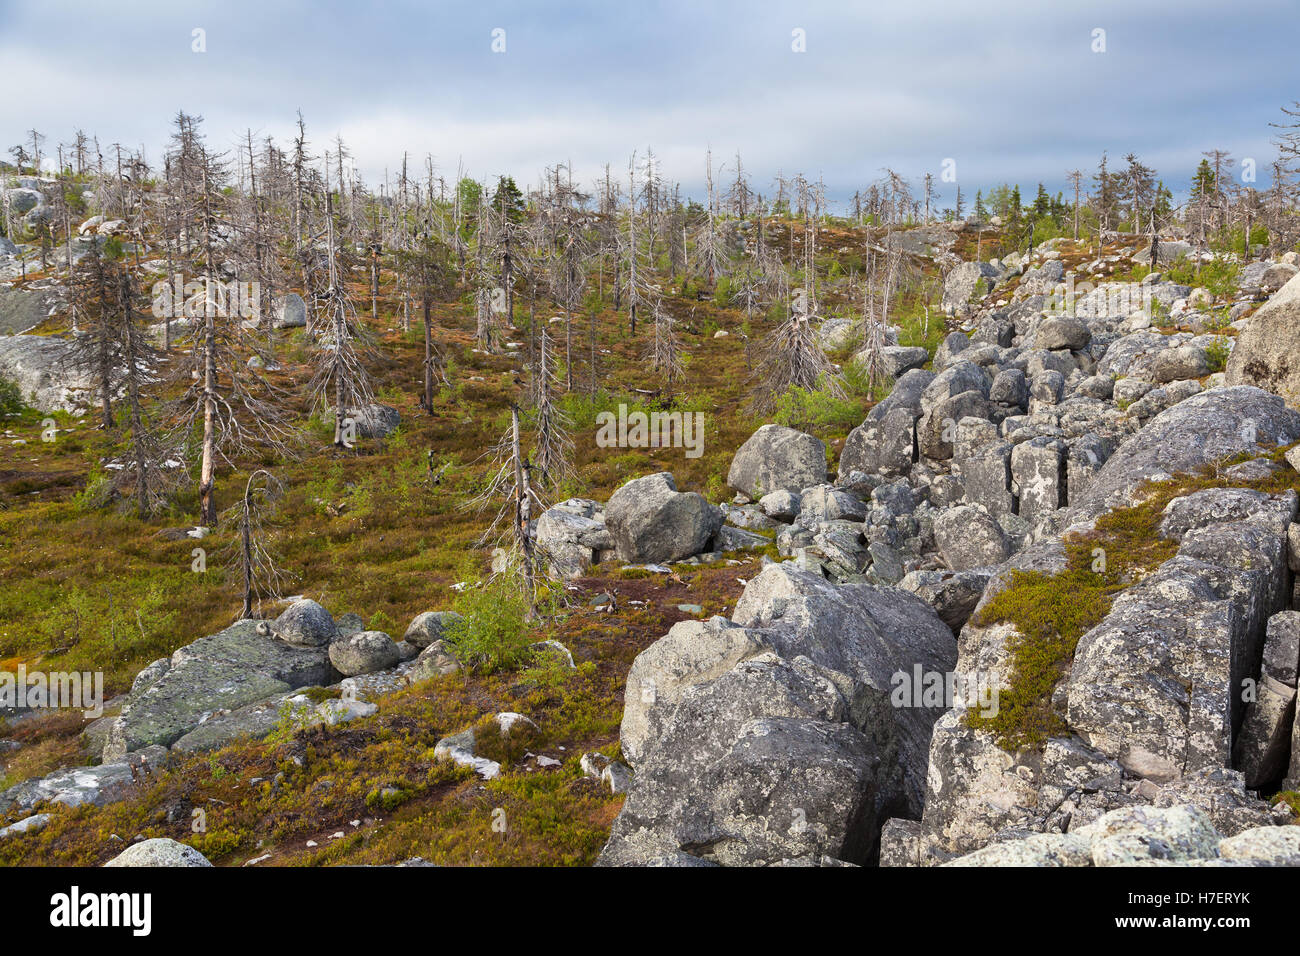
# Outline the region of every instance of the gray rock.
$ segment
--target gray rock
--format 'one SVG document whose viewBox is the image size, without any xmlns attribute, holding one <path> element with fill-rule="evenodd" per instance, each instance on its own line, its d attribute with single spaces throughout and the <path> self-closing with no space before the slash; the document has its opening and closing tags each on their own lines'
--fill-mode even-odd
<svg viewBox="0 0 1300 956">
<path fill-rule="evenodd" d="M 460 663 L 444 640 L 436 640 L 422 650 L 409 673 L 409 679 L 412 684 L 438 676 L 443 676 L 460 671 Z"/>
<path fill-rule="evenodd" d="M 1224 839 L 1218 845 L 1218 856 L 1225 860 L 1274 866 L 1300 866 L 1300 827 L 1294 825 L 1254 828 Z"/>
<path fill-rule="evenodd" d="M 624 757 L 635 769 L 651 744 L 661 736 L 663 726 L 689 686 L 717 679 L 740 662 L 772 650 L 763 632 L 739 626 L 720 616 L 704 621 L 687 620 L 674 624 L 667 634 L 637 656 L 629 672 L 625 687 L 625 702 L 620 737 Z"/>
<path fill-rule="evenodd" d="M 388 436 L 399 428 L 401 420 L 400 412 L 391 406 L 375 403 L 360 407 L 348 408 L 347 418 L 354 422 L 357 436 L 366 439 L 381 439 Z"/>
<path fill-rule="evenodd" d="M 867 416 L 869 421 L 882 421 L 893 409 L 904 408 L 912 412 L 912 419 L 920 418 L 922 411 L 922 397 L 928 387 L 936 378 L 935 373 L 922 369 L 915 369 L 905 373 L 897 379 L 889 395 L 873 407 Z"/>
<path fill-rule="evenodd" d="M 1192 473 L 1201 467 L 1244 452 L 1260 453 L 1267 446 L 1290 444 L 1300 437 L 1300 413 L 1287 409 L 1280 398 L 1251 386 L 1209 389 L 1157 415 L 1138 434 L 1125 441 L 1101 468 L 1086 494 L 1071 501 L 1068 523 L 1091 520 L 1109 508 L 1132 505 L 1135 491 L 1143 481 L 1181 473 Z"/>
<path fill-rule="evenodd" d="M 337 671 L 345 676 L 353 676 L 385 670 L 395 666 L 400 662 L 401 656 L 396 644 L 388 634 L 378 631 L 362 631 L 346 637 L 338 638 L 329 645 L 329 659 Z"/>
<path fill-rule="evenodd" d="M 729 469 L 727 481 L 730 487 L 756 500 L 773 491 L 782 490 L 797 492 L 804 488 L 824 482 L 827 476 L 825 444 L 817 438 L 780 425 L 768 424 L 760 427 L 736 452 Z"/>
<path fill-rule="evenodd" d="M 771 539 L 754 532 L 724 524 L 718 529 L 711 546 L 711 550 L 724 553 L 742 551 L 762 550 L 771 544 Z"/>
<path fill-rule="evenodd" d="M 803 489 L 800 495 L 800 523 L 810 526 L 825 521 L 841 519 L 853 521 L 865 521 L 867 508 L 861 500 L 845 491 L 827 484 L 821 484 L 816 486 Z"/>
<path fill-rule="evenodd" d="M 171 744 L 171 750 L 189 753 L 204 753 L 219 749 L 238 739 L 263 739 L 284 725 L 285 718 L 293 711 L 289 699 L 299 691 L 290 691 L 225 712 L 214 714 Z"/>
<path fill-rule="evenodd" d="M 1300 405 L 1300 364 L 1295 357 L 1300 356 L 1300 274 L 1291 279 L 1260 309 L 1249 318 L 1245 329 L 1237 335 L 1226 369 L 1226 380 L 1229 385 L 1253 385 L 1282 396 L 1293 407 Z"/>
<path fill-rule="evenodd" d="M 1011 555 L 1011 547 L 1002 529 L 994 518 L 984 508 L 974 505 L 963 505 L 944 512 L 934 520 L 935 542 L 950 570 L 961 571 L 1001 564 Z"/>
<path fill-rule="evenodd" d="M 838 466 L 838 476 L 842 482 L 854 471 L 889 477 L 895 477 L 908 474 L 914 459 L 914 415 L 909 408 L 899 407 L 891 410 L 880 420 L 868 418 L 863 424 L 853 429 L 846 438 Z"/>
<path fill-rule="evenodd" d="M 0 840 L 10 837 L 30 833 L 39 832 L 48 824 L 51 818 L 49 814 L 34 814 L 0 829 Z"/>
<path fill-rule="evenodd" d="M 1035 345 L 1039 348 L 1053 350 L 1059 349 L 1078 350 L 1086 348 L 1090 340 L 1091 336 L 1087 323 L 1078 318 L 1070 316 L 1048 316 L 1038 327 L 1035 337 Z"/>
<path fill-rule="evenodd" d="M 1152 363 L 1152 374 L 1156 383 L 1166 383 L 1202 377 L 1210 372 L 1209 363 L 1205 350 L 1195 345 L 1185 345 L 1157 352 Z"/>
<path fill-rule="evenodd" d="M 451 611 L 429 611 L 418 614 L 407 628 L 403 640 L 421 650 L 443 638 L 450 627 L 463 620 L 462 615 Z"/>
<path fill-rule="evenodd" d="M 637 562 L 671 562 L 703 552 L 722 524 L 722 513 L 699 494 L 678 492 L 672 474 L 664 472 L 629 481 L 612 495 L 606 509 L 606 525 L 613 538 L 619 560 Z"/>
<path fill-rule="evenodd" d="M 945 279 L 941 306 L 946 314 L 967 315 L 971 310 L 971 305 L 974 300 L 982 298 L 990 292 L 1000 275 L 997 269 L 984 262 L 963 262 L 951 270 Z"/>
<path fill-rule="evenodd" d="M 1085 379 L 1078 384 L 1076 391 L 1079 395 L 1104 400 L 1109 400 L 1114 396 L 1115 386 L 1115 381 L 1107 375 L 1094 375 Z"/>
<path fill-rule="evenodd" d="M 1241 728 L 1234 742 L 1233 765 L 1243 773 L 1246 786 L 1258 790 L 1279 782 L 1287 772 L 1296 710 L 1297 667 L 1300 662 L 1300 612 L 1285 609 L 1269 618 L 1265 635 L 1260 675 L 1246 704 Z"/>
<path fill-rule="evenodd" d="M 917 424 L 916 432 L 919 454 L 936 462 L 952 458 L 957 422 L 966 417 L 988 418 L 993 411 L 985 395 L 980 390 L 970 390 L 951 397 L 938 400 L 923 416 Z"/>
<path fill-rule="evenodd" d="M 1019 498 L 1019 515 L 1038 533 L 1053 529 L 1053 516 L 1057 509 L 1063 506 L 1061 482 L 1065 445 L 1057 439 L 1041 437 L 1016 445 L 1011 453 L 1010 464 L 1013 487 Z"/>
<path fill-rule="evenodd" d="M 1065 379 L 1060 372 L 1053 370 L 1045 370 L 1034 377 L 1030 389 L 1030 396 L 1038 405 L 1056 405 L 1061 401 L 1065 387 Z M 1031 407 L 1031 412 L 1037 410 Z"/>
<path fill-rule="evenodd" d="M 956 662 L 950 631 L 926 603 L 912 594 L 893 588 L 880 588 L 864 584 L 834 585 L 816 575 L 783 565 L 771 565 L 747 584 L 732 617 L 741 626 L 773 630 L 769 642 L 787 660 L 804 655 L 820 666 L 847 675 L 853 682 L 852 700 L 871 714 L 856 718 L 854 723 L 876 741 L 893 741 L 904 776 L 904 791 L 913 814 L 920 814 L 931 728 L 940 711 L 924 706 L 896 708 L 889 703 L 897 672 L 911 673 L 916 665 L 927 671 L 947 673 Z"/>
<path fill-rule="evenodd" d="M 58 411 L 77 412 L 94 400 L 95 384 L 90 373 L 74 363 L 72 342 L 61 337 L 32 335 L 0 336 L 0 376 L 14 382 L 18 387 L 25 402 L 41 412 Z"/>
<path fill-rule="evenodd" d="M 187 845 L 168 838 L 152 838 L 135 844 L 104 864 L 104 867 L 210 867 L 213 865 L 199 851 Z"/>
<path fill-rule="evenodd" d="M 982 448 L 977 456 L 959 459 L 955 464 L 968 500 L 983 506 L 995 517 L 1012 514 L 1014 501 L 1011 489 L 1011 458 L 1013 447 L 1010 442 L 999 442 Z"/>
<path fill-rule="evenodd" d="M 167 750 L 162 747 L 149 747 L 125 759 L 107 761 L 95 767 L 75 767 L 57 771 L 44 777 L 23 781 L 0 793 L 0 815 L 28 813 L 38 805 L 47 802 L 73 808 L 86 804 L 100 806 L 122 799 L 134 783 L 167 761 Z"/>
<path fill-rule="evenodd" d="M 785 490 L 778 490 L 765 495 L 758 502 L 759 506 L 765 514 L 774 519 L 784 522 L 791 522 L 799 513 L 802 499 L 798 493 Z"/>
<path fill-rule="evenodd" d="M 880 361 L 882 372 L 892 380 L 911 370 L 921 368 L 931 359 L 928 351 L 924 347 L 885 346 L 880 349 Z M 862 363 L 866 361 L 865 352 L 859 352 L 854 357 L 855 361 Z"/>
<path fill-rule="evenodd" d="M 973 568 L 958 572 L 939 570 L 918 570 L 910 572 L 900 580 L 898 587 L 917 595 L 934 609 L 942 621 L 957 635 L 973 612 L 994 572 L 992 568 Z"/>
<path fill-rule="evenodd" d="M 614 548 L 614 541 L 606 526 L 603 514 L 597 510 L 597 503 L 582 499 L 570 499 L 544 511 L 536 523 L 536 549 L 546 561 L 551 576 L 560 579 L 572 579 L 586 574 L 597 559 L 597 552 Z"/>
<path fill-rule="evenodd" d="M 742 662 L 718 677 L 687 688 L 652 746 L 640 761 L 630 792 L 597 865 L 643 865 L 682 854 L 722 865 L 762 865 L 811 854 L 867 863 L 874 850 L 880 809 L 896 804 L 896 770 L 888 766 L 867 736 L 844 721 L 849 703 L 822 670 L 807 660 L 788 662 L 768 653 Z"/>
<path fill-rule="evenodd" d="M 171 745 L 214 714 L 231 711 L 299 687 L 332 684 L 337 677 L 325 647 L 296 647 L 259 633 L 261 622 L 246 620 L 175 651 L 170 669 L 140 693 L 131 694 L 111 729 L 103 752 L 106 764 L 151 744 Z"/>
<path fill-rule="evenodd" d="M 1000 404 L 1023 407 L 1028 403 L 1029 389 L 1023 370 L 1011 368 L 1000 371 L 995 378 L 990 389 L 989 397 L 991 401 Z"/>
<path fill-rule="evenodd" d="M 274 327 L 280 329 L 305 327 L 307 323 L 307 312 L 305 302 L 298 293 L 290 293 L 282 297 L 277 298 L 274 304 L 275 313 L 274 322 Z"/>
<path fill-rule="evenodd" d="M 56 309 L 59 303 L 59 298 L 53 291 L 33 288 L 12 288 L 0 287 L 0 335 L 6 336 L 25 332 L 42 322 Z M 0 247 L 0 256 L 5 254 Z"/>
<path fill-rule="evenodd" d="M 302 647 L 312 647 L 328 645 L 336 636 L 337 628 L 333 618 L 320 604 L 310 599 L 301 599 L 292 604 L 276 619 L 273 628 L 275 634 L 289 644 Z"/>
</svg>

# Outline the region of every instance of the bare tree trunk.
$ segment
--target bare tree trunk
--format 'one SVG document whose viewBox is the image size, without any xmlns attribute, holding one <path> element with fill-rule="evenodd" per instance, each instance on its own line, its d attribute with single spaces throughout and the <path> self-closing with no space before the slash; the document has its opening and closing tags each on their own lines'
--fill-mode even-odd
<svg viewBox="0 0 1300 956">
<path fill-rule="evenodd" d="M 519 410 L 517 405 L 511 404 L 512 422 L 512 455 L 515 474 L 515 535 L 523 556 L 525 578 L 527 583 L 530 616 L 536 614 L 536 589 L 532 539 L 530 533 L 531 496 L 529 466 L 522 458 L 520 439 Z"/>
</svg>

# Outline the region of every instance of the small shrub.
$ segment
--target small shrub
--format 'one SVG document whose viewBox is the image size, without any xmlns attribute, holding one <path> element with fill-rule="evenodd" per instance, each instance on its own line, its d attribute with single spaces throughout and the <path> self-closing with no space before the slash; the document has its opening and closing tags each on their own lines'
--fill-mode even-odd
<svg viewBox="0 0 1300 956">
<path fill-rule="evenodd" d="M 528 599 L 513 577 L 502 575 L 485 581 L 481 587 L 468 589 L 458 597 L 454 607 L 463 618 L 447 630 L 445 639 L 452 652 L 465 667 L 477 673 L 488 674 L 517 667 L 531 657 L 530 645 L 532 640 L 527 619 L 530 610 Z"/>
<path fill-rule="evenodd" d="M 1206 354 L 1211 374 L 1222 371 L 1225 367 L 1230 353 L 1228 338 L 1224 336 L 1216 336 L 1206 349 Z"/>
<path fill-rule="evenodd" d="M 6 418 L 21 415 L 25 407 L 20 387 L 9 379 L 0 376 L 0 417 Z"/>
</svg>

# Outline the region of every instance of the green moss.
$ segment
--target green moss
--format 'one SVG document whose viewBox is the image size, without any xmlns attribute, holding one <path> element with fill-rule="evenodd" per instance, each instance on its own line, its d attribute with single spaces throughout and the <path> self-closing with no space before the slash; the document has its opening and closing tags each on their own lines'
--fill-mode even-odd
<svg viewBox="0 0 1300 956">
<path fill-rule="evenodd" d="M 1010 669 L 996 715 L 987 717 L 974 707 L 965 714 L 967 726 L 996 733 L 999 745 L 1010 751 L 1041 747 L 1048 738 L 1067 729 L 1063 717 L 1051 707 L 1051 695 L 1072 661 L 1079 639 L 1106 616 L 1115 596 L 1177 554 L 1177 543 L 1160 537 L 1159 528 L 1166 506 L 1177 497 L 1214 487 L 1243 487 L 1274 494 L 1293 488 L 1300 492 L 1300 475 L 1286 467 L 1258 481 L 1225 480 L 1220 472 L 1239 459 L 1232 459 L 1166 481 L 1145 483 L 1138 491 L 1138 504 L 1113 510 L 1099 517 L 1092 532 L 1065 538 L 1066 568 L 1058 574 L 1013 570 L 1006 586 L 989 600 L 972 621 L 980 627 L 1009 622 L 1015 629 L 1008 641 Z M 1280 462 L 1287 447 L 1270 450 L 1265 457 Z"/>
</svg>

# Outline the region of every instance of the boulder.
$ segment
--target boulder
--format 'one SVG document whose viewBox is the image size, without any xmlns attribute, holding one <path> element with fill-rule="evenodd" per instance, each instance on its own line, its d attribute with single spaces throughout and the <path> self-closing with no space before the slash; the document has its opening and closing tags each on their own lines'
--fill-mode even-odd
<svg viewBox="0 0 1300 956">
<path fill-rule="evenodd" d="M 1300 438 L 1300 414 L 1285 407 L 1280 398 L 1255 387 L 1239 386 L 1206 390 L 1158 414 L 1134 436 L 1127 439 L 1100 469 L 1084 494 L 1071 499 L 1067 524 L 1091 520 L 1110 508 L 1133 505 L 1138 487 L 1144 482 L 1195 471 L 1199 468 L 1242 453 L 1261 454 L 1267 447 L 1290 444 Z"/>
<path fill-rule="evenodd" d="M 804 488 L 825 482 L 827 475 L 825 443 L 813 436 L 779 425 L 767 424 L 762 426 L 738 449 L 730 465 L 727 481 L 729 486 L 755 500 L 773 491 L 782 490 L 797 492 Z"/>
<path fill-rule="evenodd" d="M 764 514 L 778 521 L 787 522 L 793 521 L 800 511 L 801 499 L 799 494 L 785 489 L 769 493 L 760 498 L 758 504 Z"/>
<path fill-rule="evenodd" d="M 1291 748 L 1291 738 L 1295 720 L 1297 689 L 1297 670 L 1300 665 L 1300 611 L 1284 610 L 1272 616 L 1267 624 L 1260 675 L 1250 699 L 1246 704 L 1241 728 L 1234 743 L 1234 766 L 1244 774 L 1246 786 L 1261 790 L 1280 781 L 1287 771 Z"/>
<path fill-rule="evenodd" d="M 923 671 L 945 674 L 955 665 L 955 648 L 950 631 L 930 606 L 914 595 L 896 588 L 853 583 L 836 586 L 818 575 L 783 565 L 770 565 L 747 584 L 733 614 L 733 621 L 745 627 L 772 630 L 768 639 L 778 653 L 789 660 L 804 655 L 820 666 L 846 675 L 853 683 L 852 699 L 865 711 L 857 725 L 875 741 L 889 741 L 897 750 L 907 802 L 913 814 L 919 814 L 922 805 L 931 726 L 943 710 L 925 706 L 895 707 L 889 702 L 899 672 L 910 675 L 917 666 Z"/>
<path fill-rule="evenodd" d="M 998 270 L 986 262 L 963 262 L 952 269 L 945 278 L 941 305 L 944 312 L 950 315 L 965 315 L 970 311 L 972 302 L 981 299 L 991 291 L 1000 274 Z"/>
<path fill-rule="evenodd" d="M 557 579 L 570 579 L 582 576 L 598 561 L 599 552 L 614 548 L 613 538 L 606 527 L 604 516 L 598 503 L 587 499 L 569 499 L 544 511 L 536 523 L 536 547 L 541 556 L 546 560 L 549 573 Z"/>
<path fill-rule="evenodd" d="M 863 424 L 853 429 L 847 437 L 838 464 L 838 477 L 843 482 L 855 471 L 870 475 L 882 475 L 886 477 L 896 477 L 908 474 L 913 462 L 915 453 L 914 416 L 910 408 L 898 407 L 891 410 L 881 419 L 868 418 Z"/>
<path fill-rule="evenodd" d="M 16 335 L 27 331 L 44 321 L 59 306 L 59 298 L 53 291 L 33 288 L 14 288 L 0 287 L 0 336 Z"/>
<path fill-rule="evenodd" d="M 388 634 L 378 631 L 361 631 L 345 637 L 338 638 L 330 644 L 328 652 L 330 661 L 338 672 L 349 677 L 388 669 L 399 664 L 401 654 L 396 644 Z"/>
<path fill-rule="evenodd" d="M 351 420 L 355 425 L 357 437 L 368 439 L 382 439 L 396 431 L 401 422 L 400 412 L 395 408 L 383 404 L 373 403 L 367 405 L 348 409 L 346 420 Z"/>
<path fill-rule="evenodd" d="M 934 521 L 935 542 L 950 570 L 960 571 L 1000 564 L 1011 555 L 1011 547 L 1001 527 L 985 508 L 975 505 L 962 505 L 943 512 Z"/>
<path fill-rule="evenodd" d="M 696 684 L 716 679 L 740 662 L 772 650 L 762 631 L 742 627 L 722 617 L 714 617 L 705 621 L 689 620 L 676 623 L 667 634 L 637 656 L 628 674 L 625 687 L 625 702 L 620 738 L 624 757 L 633 768 L 637 768 L 649 745 L 661 737 L 663 726 L 687 689 Z"/>
<path fill-rule="evenodd" d="M 94 402 L 96 387 L 91 374 L 74 363 L 72 342 L 60 337 L 31 335 L 0 335 L 0 376 L 13 382 L 17 385 L 25 402 L 41 412 L 60 410 L 78 414 L 86 405 Z"/>
<path fill-rule="evenodd" d="M 202 853 L 192 847 L 169 838 L 152 838 L 136 843 L 104 864 L 105 868 L 114 867 L 211 867 L 212 865 Z"/>
<path fill-rule="evenodd" d="M 1261 308 L 1248 319 L 1246 326 L 1237 336 L 1226 367 L 1226 380 L 1229 385 L 1253 385 L 1279 395 L 1293 408 L 1300 407 L 1300 273 L 1292 278 Z"/>
<path fill-rule="evenodd" d="M 615 492 L 606 506 L 606 521 L 618 558 L 623 561 L 649 563 L 671 562 L 703 552 L 722 524 L 721 511 L 697 493 L 683 493 L 678 491 L 671 473 L 662 472 L 629 481 Z"/>
<path fill-rule="evenodd" d="M 275 621 L 272 630 L 282 640 L 291 645 L 302 647 L 312 647 L 328 645 L 336 636 L 337 628 L 332 616 L 316 601 L 308 599 L 301 599 L 291 604 Z"/>
<path fill-rule="evenodd" d="M 460 663 L 444 640 L 436 640 L 421 651 L 409 673 L 409 679 L 412 684 L 438 676 L 443 676 L 460 671 Z"/>
<path fill-rule="evenodd" d="M 51 803 L 71 808 L 86 805 L 102 806 L 123 798 L 134 784 L 154 768 L 165 764 L 168 755 L 164 747 L 147 747 L 129 758 L 109 761 L 93 767 L 74 767 L 54 772 L 43 777 L 23 781 L 0 793 L 0 815 L 28 813 L 40 804 Z"/>
<path fill-rule="evenodd" d="M 955 572 L 943 570 L 918 570 L 909 572 L 898 583 L 899 588 L 915 594 L 931 606 L 955 635 L 959 633 L 973 612 L 995 570 L 985 567 Z"/>
<path fill-rule="evenodd" d="M 140 692 L 133 691 L 111 728 L 103 751 L 107 763 L 152 744 L 170 745 L 216 713 L 235 710 L 299 687 L 331 684 L 338 678 L 324 646 L 296 647 L 261 632 L 266 622 L 243 620 L 220 632 L 178 649 L 172 656 L 170 668 Z"/>
<path fill-rule="evenodd" d="M 416 647 L 422 649 L 443 638 L 450 627 L 464 619 L 461 614 L 449 611 L 427 611 L 417 615 L 406 630 L 403 640 Z"/>
<path fill-rule="evenodd" d="M 1091 338 L 1091 334 L 1087 323 L 1081 319 L 1071 316 L 1049 316 L 1040 323 L 1036 332 L 1034 342 L 1037 348 L 1053 350 L 1061 349 L 1078 350 L 1086 348 Z"/>
<path fill-rule="evenodd" d="M 693 861 L 736 866 L 768 865 L 792 858 L 825 856 L 858 864 L 871 861 L 883 812 L 897 804 L 896 773 L 870 738 L 844 720 L 850 704 L 825 671 L 806 659 L 789 662 L 769 653 L 745 660 L 714 679 L 688 687 L 637 767 L 632 786 L 597 865 L 647 865 Z"/>
<path fill-rule="evenodd" d="M 305 302 L 298 293 L 290 293 L 282 297 L 278 297 L 274 303 L 275 316 L 273 322 L 275 328 L 280 329 L 305 327 L 307 323 L 307 312 Z"/>
</svg>

